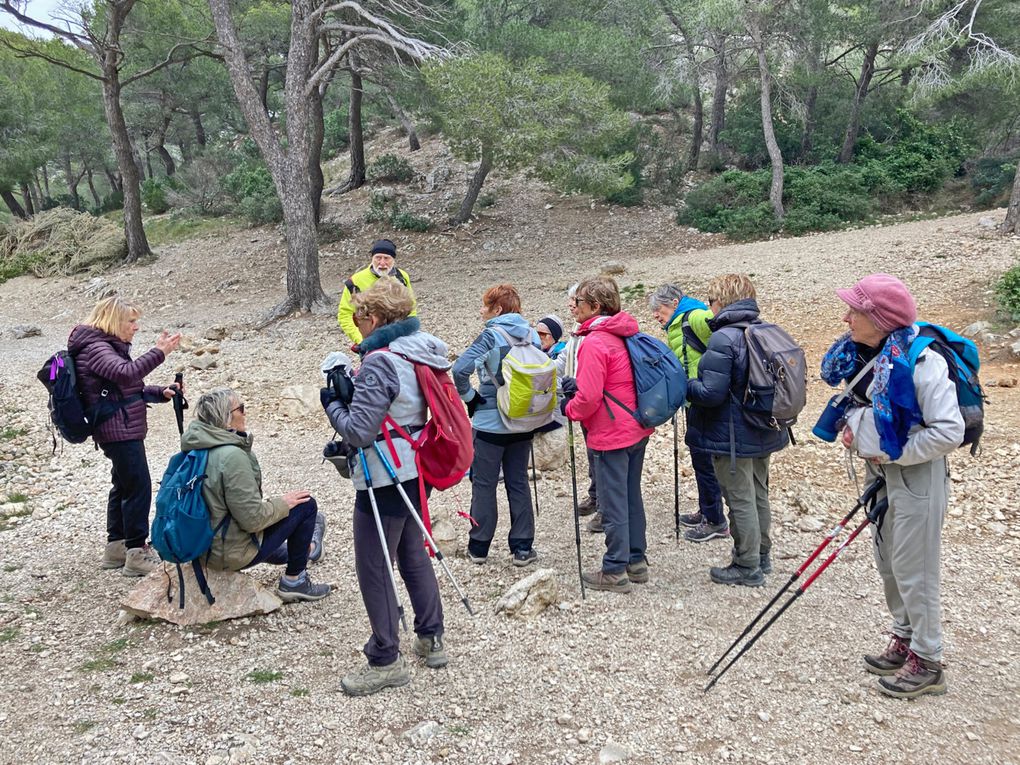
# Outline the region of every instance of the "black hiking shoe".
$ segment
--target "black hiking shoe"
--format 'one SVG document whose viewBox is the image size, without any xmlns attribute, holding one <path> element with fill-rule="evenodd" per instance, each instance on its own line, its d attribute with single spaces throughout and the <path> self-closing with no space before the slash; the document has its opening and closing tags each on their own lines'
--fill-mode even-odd
<svg viewBox="0 0 1020 765">
<path fill-rule="evenodd" d="M 516 567 L 524 567 L 529 565 L 538 560 L 538 553 L 533 549 L 528 550 L 519 550 L 513 554 L 511 563 Z"/>
<path fill-rule="evenodd" d="M 941 662 L 923 659 L 909 650 L 905 662 L 892 678 L 884 677 L 879 679 L 878 690 L 886 695 L 898 698 L 915 698 L 925 694 L 940 695 L 946 692 L 947 684 Z"/>
<path fill-rule="evenodd" d="M 750 569 L 735 564 L 731 564 L 724 568 L 714 567 L 710 569 L 710 578 L 714 583 L 754 587 L 763 586 L 765 582 L 765 578 L 760 568 Z"/>
<path fill-rule="evenodd" d="M 695 513 L 682 514 L 678 517 L 681 525 L 688 528 L 695 528 L 705 521 L 703 516 L 700 511 Z"/>
<path fill-rule="evenodd" d="M 909 640 L 893 634 L 888 645 L 881 654 L 864 656 L 865 670 L 872 674 L 883 676 L 893 675 L 905 664 L 909 650 Z"/>
<path fill-rule="evenodd" d="M 578 516 L 588 516 L 594 514 L 598 508 L 597 502 L 593 497 L 588 497 L 578 505 Z"/>
</svg>

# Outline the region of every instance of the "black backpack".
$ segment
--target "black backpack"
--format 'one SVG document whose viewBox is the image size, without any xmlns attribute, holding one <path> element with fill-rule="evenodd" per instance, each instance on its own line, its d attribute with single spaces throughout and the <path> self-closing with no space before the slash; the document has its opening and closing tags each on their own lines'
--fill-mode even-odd
<svg viewBox="0 0 1020 765">
<path fill-rule="evenodd" d="M 76 444 L 85 442 L 100 424 L 131 403 L 142 398 L 140 394 L 125 398 L 121 397 L 119 389 L 111 383 L 103 388 L 99 402 L 93 407 L 86 406 L 80 391 L 73 356 L 66 350 L 61 350 L 48 359 L 36 376 L 49 392 L 48 408 L 53 426 L 66 441 Z M 119 398 L 111 399 L 109 394 L 115 390 Z M 54 436 L 54 450 L 57 441 Z"/>
</svg>

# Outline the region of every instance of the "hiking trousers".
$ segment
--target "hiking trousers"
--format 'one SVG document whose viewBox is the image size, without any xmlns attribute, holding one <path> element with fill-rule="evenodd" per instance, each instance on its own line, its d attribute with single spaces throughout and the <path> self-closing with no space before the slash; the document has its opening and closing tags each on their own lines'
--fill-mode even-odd
<svg viewBox="0 0 1020 765">
<path fill-rule="evenodd" d="M 530 437 L 499 444 L 481 437 L 476 429 L 473 440 L 475 452 L 471 470 L 472 496 L 470 515 L 477 525 L 471 526 L 468 547 L 471 554 L 480 557 L 487 557 L 498 521 L 497 498 L 498 475 L 502 466 L 503 480 L 508 501 L 511 525 L 508 535 L 508 543 L 511 554 L 532 549 L 535 527 L 532 500 L 528 479 L 528 470 L 532 441 Z"/>
<path fill-rule="evenodd" d="M 606 552 L 603 557 L 602 570 L 606 573 L 614 574 L 623 572 L 627 565 L 644 561 L 646 553 L 646 520 L 641 489 L 641 477 L 648 436 L 629 447 L 612 450 L 593 450 L 598 489 L 598 499 L 605 535 Z"/>
<path fill-rule="evenodd" d="M 145 545 L 149 532 L 149 516 L 152 494 L 151 478 L 143 440 L 129 440 L 103 443 L 99 445 L 104 454 L 112 463 L 111 476 L 113 484 L 108 496 L 107 513 L 107 530 L 108 542 L 123 540 L 127 548 L 137 548 Z"/>
<path fill-rule="evenodd" d="M 262 531 L 262 541 L 259 552 L 253 560 L 244 567 L 247 568 L 263 562 L 276 565 L 286 565 L 285 573 L 289 576 L 297 576 L 307 568 L 309 548 L 314 532 L 317 509 L 317 503 L 313 497 L 291 508 L 287 517 L 271 525 Z"/>
<path fill-rule="evenodd" d="M 423 638 L 443 634 L 443 611 L 437 579 L 426 548 L 423 534 L 393 485 L 374 489 L 390 560 L 396 563 L 414 613 L 414 632 Z M 381 666 L 392 664 L 400 654 L 399 618 L 394 595 L 367 490 L 358 490 L 353 521 L 353 538 L 357 579 L 372 631 L 363 651 L 370 665 Z M 417 478 L 401 483 L 416 510 L 420 515 L 420 500 Z M 395 514 L 403 507 L 403 513 Z"/>
<path fill-rule="evenodd" d="M 940 570 L 941 534 L 948 502 L 948 464 L 945 456 L 929 462 L 908 466 L 889 464 L 868 467 L 869 479 L 881 474 L 887 483 L 878 497 L 888 497 L 889 505 L 881 530 L 871 527 L 876 565 L 882 580 L 887 604 L 893 619 L 891 632 L 910 642 L 910 650 L 923 659 L 941 662 L 943 651 L 940 596 Z"/>
<path fill-rule="evenodd" d="M 769 497 L 769 456 L 750 458 L 737 458 L 733 460 L 731 456 L 714 454 L 712 458 L 713 467 L 729 510 L 729 524 L 735 550 L 734 563 L 744 568 L 755 570 L 760 567 L 760 556 L 769 553 L 771 546 L 770 532 L 771 516 Z"/>
</svg>

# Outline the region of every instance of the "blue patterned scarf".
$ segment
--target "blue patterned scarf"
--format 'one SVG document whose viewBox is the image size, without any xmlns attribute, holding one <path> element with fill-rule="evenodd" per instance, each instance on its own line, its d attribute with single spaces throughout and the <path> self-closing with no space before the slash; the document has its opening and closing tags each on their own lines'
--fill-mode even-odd
<svg viewBox="0 0 1020 765">
<path fill-rule="evenodd" d="M 913 382 L 913 377 L 908 354 L 909 345 L 918 332 L 915 326 L 895 330 L 889 335 L 876 360 L 872 390 L 872 408 L 882 451 L 893 461 L 899 459 L 911 428 L 922 420 Z M 821 378 L 830 385 L 835 387 L 854 376 L 857 356 L 857 349 L 848 332 L 834 342 L 823 358 L 821 366 Z"/>
</svg>

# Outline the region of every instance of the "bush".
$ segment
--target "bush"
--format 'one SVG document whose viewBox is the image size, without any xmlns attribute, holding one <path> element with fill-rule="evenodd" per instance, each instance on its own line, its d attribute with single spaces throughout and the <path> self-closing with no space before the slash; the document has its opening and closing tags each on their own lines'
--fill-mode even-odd
<svg viewBox="0 0 1020 765">
<path fill-rule="evenodd" d="M 141 185 L 141 198 L 142 202 L 149 211 L 154 214 L 162 214 L 168 211 L 171 206 L 167 198 L 166 190 L 160 182 L 153 179 L 147 179 Z"/>
<path fill-rule="evenodd" d="M 415 171 L 408 161 L 394 154 L 383 154 L 366 167 L 366 176 L 369 181 L 407 183 L 414 179 Z"/>
<path fill-rule="evenodd" d="M 891 181 L 907 192 L 931 192 L 941 187 L 945 181 L 957 174 L 971 148 L 965 127 L 957 121 L 939 124 L 925 124 L 905 110 L 898 110 L 894 133 L 886 143 L 879 143 L 869 136 L 863 137 L 858 144 L 858 157 L 860 161 L 876 160 L 883 165 Z"/>
<path fill-rule="evenodd" d="M 386 194 L 376 191 L 371 194 L 369 208 L 366 212 L 364 220 L 368 223 L 388 223 L 396 229 L 423 232 L 431 230 L 435 224 L 426 217 L 416 215 L 402 208 L 396 200 Z"/>
<path fill-rule="evenodd" d="M 345 105 L 343 108 L 333 110 L 326 114 L 323 121 L 324 129 L 322 152 L 325 158 L 333 158 L 348 148 L 350 139 L 349 132 L 349 117 L 348 110 Z"/>
<path fill-rule="evenodd" d="M 236 166 L 233 171 L 223 178 L 223 186 L 234 201 L 236 212 L 255 225 L 262 225 L 279 222 L 283 219 L 282 206 L 277 196 L 271 175 L 266 165 L 259 159 L 245 157 Z"/>
<path fill-rule="evenodd" d="M 1007 270 L 995 285 L 995 291 L 1001 309 L 1013 320 L 1020 320 L 1020 263 Z"/>
<path fill-rule="evenodd" d="M 684 207 L 677 214 L 677 224 L 691 226 L 700 230 L 719 233 L 724 232 L 737 238 L 744 238 L 772 233 L 776 228 L 770 206 L 767 215 L 770 222 L 766 223 L 757 209 L 763 203 L 768 206 L 767 200 L 770 177 L 769 171 L 746 172 L 730 170 L 700 185 L 687 194 Z"/>
<path fill-rule="evenodd" d="M 391 223 L 395 229 L 421 232 L 425 232 L 431 230 L 434 224 L 428 218 L 415 215 L 405 210 L 400 210 L 399 206 L 394 206 L 394 213 L 391 218 Z"/>
<path fill-rule="evenodd" d="M 998 156 L 983 157 L 973 162 L 969 169 L 970 183 L 975 192 L 975 205 L 982 208 L 998 207 L 1007 204 L 1017 169 L 1017 158 L 1013 158 Z"/>
</svg>

